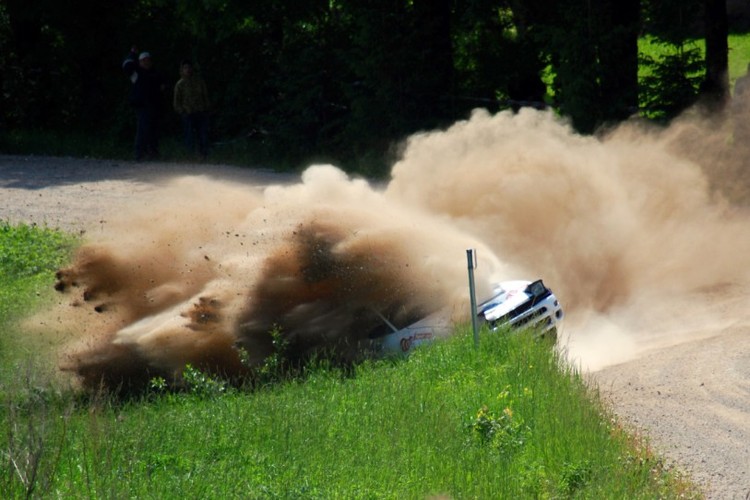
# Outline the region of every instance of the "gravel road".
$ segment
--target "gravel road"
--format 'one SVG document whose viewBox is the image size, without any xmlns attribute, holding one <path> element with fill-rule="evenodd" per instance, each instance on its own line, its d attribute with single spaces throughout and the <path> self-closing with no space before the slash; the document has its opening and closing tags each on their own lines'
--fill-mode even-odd
<svg viewBox="0 0 750 500">
<path fill-rule="evenodd" d="M 672 464 L 689 473 L 693 479 L 704 487 L 707 498 L 724 499 L 750 499 L 750 327 L 744 326 L 716 332 L 715 336 L 656 350 L 632 361 L 603 369 L 594 374 L 602 392 L 611 402 L 616 413 L 636 428 L 645 432 L 656 450 Z"/>
<path fill-rule="evenodd" d="M 732 326 L 703 332 L 692 340 L 642 353 L 636 360 L 601 369 L 591 374 L 602 393 L 622 419 L 648 436 L 655 449 L 672 465 L 688 472 L 705 490 L 707 499 L 750 499 L 750 312 L 743 312 Z M 201 164 L 145 163 L 83 159 L 7 156 L 0 155 L 0 221 L 35 223 L 77 232 L 91 232 L 106 224 L 124 202 L 142 199 L 145 204 L 151 195 L 170 178 L 179 175 L 208 175 L 214 178 L 241 182 L 258 188 L 269 184 L 295 182 L 297 175 L 278 174 L 268 170 Z M 748 311 L 748 302 L 739 296 L 737 310 Z"/>
</svg>

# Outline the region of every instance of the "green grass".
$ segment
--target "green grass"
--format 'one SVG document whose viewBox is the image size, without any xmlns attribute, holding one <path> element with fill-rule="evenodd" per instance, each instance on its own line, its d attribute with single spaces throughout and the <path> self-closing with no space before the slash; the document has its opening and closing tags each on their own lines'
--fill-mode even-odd
<svg viewBox="0 0 750 500">
<path fill-rule="evenodd" d="M 746 73 L 750 59 L 750 34 L 741 33 L 743 34 L 730 34 L 728 38 L 729 53 L 728 56 L 728 68 L 730 88 L 733 88 L 735 80 Z M 644 37 L 639 40 L 639 52 L 642 56 L 646 56 L 657 59 L 666 54 L 671 50 L 664 45 L 657 43 L 652 39 L 648 37 Z M 705 52 L 705 44 L 703 40 L 695 40 L 687 44 L 688 48 L 695 48 L 699 50 L 702 58 Z M 647 68 L 641 67 L 638 78 L 642 78 L 648 74 Z"/>
<path fill-rule="evenodd" d="M 30 154 L 44 156 L 67 156 L 103 159 L 132 160 L 134 156 L 132 141 L 115 138 L 105 133 L 68 131 L 36 130 L 25 130 L 15 129 L 7 132 L 4 137 L 0 136 L 0 150 L 6 154 Z M 173 161 L 197 160 L 197 155 L 188 155 L 177 136 L 167 135 L 160 142 L 160 153 L 163 158 Z"/>
<path fill-rule="evenodd" d="M 6 324 L 27 309 L 28 304 L 34 304 L 43 295 L 40 291 L 40 287 L 51 280 L 56 269 L 66 261 L 77 239 L 58 230 L 22 224 L 12 225 L 0 220 L 0 322 Z"/>
<path fill-rule="evenodd" d="M 114 138 L 105 133 L 43 130 L 27 130 L 13 129 L 4 135 L 0 134 L 0 150 L 1 154 L 52 156 L 68 156 L 72 157 L 131 161 L 134 157 L 132 141 Z M 214 143 L 209 154 L 209 162 L 214 163 L 253 167 L 264 165 L 271 165 L 279 171 L 291 171 L 299 166 L 289 162 L 271 160 L 268 149 L 260 140 L 243 140 Z M 201 161 L 198 155 L 187 152 L 178 134 L 166 132 L 160 141 L 160 161 L 177 162 L 196 162 Z"/>
<path fill-rule="evenodd" d="M 407 360 L 370 361 L 345 374 L 325 366 L 308 370 L 300 379 L 282 381 L 254 391 L 232 389 L 193 372 L 189 391 L 177 394 L 155 389 L 141 399 L 119 402 L 100 395 L 83 395 L 38 377 L 36 359 L 17 363 L 14 372 L 0 371 L 0 497 L 105 498 L 424 498 L 435 495 L 459 498 L 680 498 L 699 496 L 689 484 L 665 468 L 643 441 L 625 432 L 580 375 L 562 361 L 555 351 L 528 335 L 484 334 L 477 349 L 467 329 L 459 329 L 454 339 L 419 350 Z M 36 287 L 51 286 L 51 267 L 67 257 L 69 239 L 41 228 L 7 226 L 2 247 L 39 249 L 3 262 L 3 271 L 15 277 L 2 287 L 12 312 L 0 321 L 3 345 L 9 335 L 23 339 L 21 330 L 9 320 L 33 305 L 24 298 Z M 5 354 L 5 363 L 22 358 L 21 341 Z M 29 275 L 39 276 L 29 286 Z"/>
<path fill-rule="evenodd" d="M 67 261 L 78 241 L 75 237 L 57 230 L 31 225 L 11 225 L 0 220 L 0 380 L 12 380 L 17 374 L 25 360 L 35 357 L 36 349 L 35 343 L 38 339 L 16 333 L 18 327 L 16 323 L 27 312 L 52 300 L 53 290 L 54 272 Z M 5 388 L 0 383 L 0 394 Z"/>
<path fill-rule="evenodd" d="M 95 132 L 81 132 L 69 130 L 49 130 L 43 129 L 31 130 L 11 129 L 0 135 L 0 150 L 7 154 L 31 154 L 45 156 L 65 156 L 99 158 L 116 159 L 129 159 L 133 158 L 132 145 L 108 135 Z"/>
<path fill-rule="evenodd" d="M 747 73 L 748 65 L 750 62 L 750 34 L 730 34 L 728 39 L 729 51 L 729 78 L 731 89 L 737 78 Z"/>
</svg>

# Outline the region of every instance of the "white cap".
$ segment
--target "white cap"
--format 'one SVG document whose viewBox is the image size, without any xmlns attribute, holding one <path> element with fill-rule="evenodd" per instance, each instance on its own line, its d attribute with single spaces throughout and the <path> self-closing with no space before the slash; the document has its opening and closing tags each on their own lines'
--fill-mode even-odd
<svg viewBox="0 0 750 500">
<path fill-rule="evenodd" d="M 146 58 L 150 58 L 151 56 L 152 55 L 148 52 L 141 52 L 139 56 L 139 60 L 142 60 Z"/>
</svg>

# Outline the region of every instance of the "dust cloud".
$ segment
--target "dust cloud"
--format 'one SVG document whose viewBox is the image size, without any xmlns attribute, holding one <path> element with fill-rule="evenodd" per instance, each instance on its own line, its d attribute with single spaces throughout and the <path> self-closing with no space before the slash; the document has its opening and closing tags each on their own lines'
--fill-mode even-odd
<svg viewBox="0 0 750 500">
<path fill-rule="evenodd" d="M 524 109 L 516 115 L 501 113 L 493 116 L 481 111 L 446 131 L 412 137 L 402 159 L 394 167 L 386 195 L 450 220 L 455 227 L 481 238 L 498 256 L 521 269 L 525 277 L 542 277 L 560 299 L 566 312 L 564 345 L 573 361 L 590 370 L 630 359 L 651 348 L 681 342 L 698 335 L 712 335 L 740 321 L 747 321 L 745 292 L 750 268 L 750 214 L 745 206 L 746 160 L 750 146 L 731 117 L 711 120 L 696 113 L 686 115 L 666 129 L 656 130 L 636 121 L 593 137 L 576 135 L 566 123 L 545 112 Z"/>
<path fill-rule="evenodd" d="M 273 329 L 281 333 L 293 361 L 302 361 L 322 352 L 348 362 L 363 355 L 369 338 L 383 327 L 381 315 L 401 327 L 439 308 L 449 308 L 454 321 L 468 321 L 466 248 L 478 249 L 477 285 L 480 299 L 497 280 L 542 278 L 555 291 L 565 310 L 561 346 L 573 361 L 590 370 L 629 359 L 656 345 L 677 343 L 706 330 L 717 332 L 741 320 L 750 266 L 750 216 L 743 206 L 742 169 L 726 122 L 707 124 L 690 116 L 666 130 L 650 130 L 634 122 L 595 137 L 581 137 L 553 113 L 523 109 L 519 113 L 475 111 L 470 118 L 446 129 L 410 137 L 387 185 L 381 187 L 350 177 L 331 165 L 310 166 L 297 184 L 258 188 L 196 177 L 175 179 L 149 206 L 124 208 L 121 218 L 83 246 L 69 268 L 60 270 L 56 287 L 65 297 L 53 314 L 77 339 L 64 354 L 63 368 L 74 372 L 86 386 L 135 387 L 158 375 L 177 382 L 186 364 L 229 377 L 242 376 L 274 351 Z"/>
<path fill-rule="evenodd" d="M 476 247 L 481 253 L 477 282 L 482 293 L 487 294 L 493 281 L 507 273 L 506 268 L 480 240 L 454 227 L 450 222 L 388 198 L 362 180 L 351 179 L 335 167 L 319 165 L 306 169 L 298 185 L 272 186 L 262 191 L 199 177 L 177 179 L 146 207 L 126 209 L 121 220 L 112 223 L 79 251 L 71 266 L 58 272 L 57 288 L 66 298 L 55 313 L 67 328 L 78 332 L 76 344 L 65 353 L 63 368 L 75 372 L 86 386 L 139 387 L 156 375 L 177 381 L 186 364 L 228 377 L 244 376 L 274 351 L 272 330 L 282 333 L 292 363 L 323 353 L 344 361 L 357 360 L 372 335 L 384 326 L 381 316 L 402 327 L 445 305 L 454 307 L 454 320 L 468 320 L 465 248 Z"/>
</svg>

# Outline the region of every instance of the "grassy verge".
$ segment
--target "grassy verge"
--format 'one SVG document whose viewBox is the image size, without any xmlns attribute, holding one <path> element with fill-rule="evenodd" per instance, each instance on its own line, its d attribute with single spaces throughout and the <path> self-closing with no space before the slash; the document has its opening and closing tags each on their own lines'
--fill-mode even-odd
<svg viewBox="0 0 750 500">
<path fill-rule="evenodd" d="M 326 367 L 311 368 L 302 379 L 289 380 L 252 392 L 232 389 L 194 372 L 189 392 L 166 394 L 157 389 L 138 401 L 119 402 L 103 397 L 87 397 L 38 379 L 34 362 L 0 371 L 0 497 L 5 498 L 39 497 L 162 498 L 424 498 L 433 495 L 462 498 L 681 498 L 698 496 L 691 485 L 663 467 L 644 442 L 625 432 L 583 379 L 550 348 L 526 335 L 484 334 L 478 350 L 467 331 L 459 330 L 453 339 L 421 350 L 407 360 L 387 360 L 367 362 L 348 375 Z M 2 260 L 3 272 L 13 277 L 2 284 L 3 309 L 1 328 L 4 366 L 20 359 L 24 340 L 8 343 L 10 337 L 24 339 L 12 320 L 41 302 L 32 299 L 42 285 L 49 289 L 52 268 L 68 255 L 70 238 L 41 228 L 2 226 L 1 255 L 16 255 Z"/>
<path fill-rule="evenodd" d="M 77 242 L 75 238 L 61 231 L 30 225 L 12 225 L 0 220 L 0 381 L 12 380 L 18 376 L 21 364 L 38 356 L 33 344 L 38 340 L 18 333 L 17 320 L 25 313 L 50 301 L 53 295 L 52 286 L 54 273 L 69 257 Z"/>
<path fill-rule="evenodd" d="M 0 282 L 0 323 L 7 325 L 38 302 L 44 294 L 40 290 L 52 277 L 55 270 L 67 260 L 76 242 L 75 238 L 56 230 L 25 224 L 13 225 L 0 221 Z"/>
<path fill-rule="evenodd" d="M 20 130 L 14 129 L 6 132 L 0 136 L 0 149 L 6 154 L 31 154 L 43 156 L 63 156 L 117 159 L 133 159 L 132 146 L 106 134 L 98 134 L 94 132 L 81 132 L 60 130 L 56 131 L 48 130 Z"/>
</svg>

